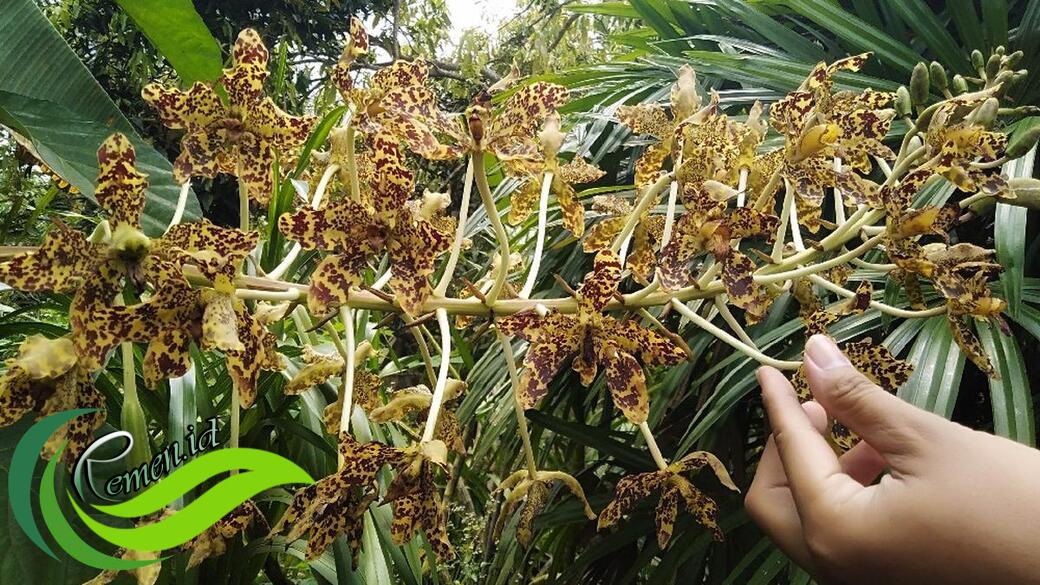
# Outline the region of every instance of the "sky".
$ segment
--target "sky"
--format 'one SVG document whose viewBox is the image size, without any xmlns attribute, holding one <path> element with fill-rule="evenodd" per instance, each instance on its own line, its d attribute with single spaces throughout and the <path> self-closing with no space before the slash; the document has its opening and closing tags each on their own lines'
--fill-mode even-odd
<svg viewBox="0 0 1040 585">
<path fill-rule="evenodd" d="M 456 44 L 464 31 L 471 28 L 478 28 L 488 33 L 493 37 L 499 26 L 509 18 L 514 15 L 517 10 L 517 4 L 515 0 L 446 0 L 449 16 L 452 22 L 451 37 L 452 44 Z"/>
</svg>

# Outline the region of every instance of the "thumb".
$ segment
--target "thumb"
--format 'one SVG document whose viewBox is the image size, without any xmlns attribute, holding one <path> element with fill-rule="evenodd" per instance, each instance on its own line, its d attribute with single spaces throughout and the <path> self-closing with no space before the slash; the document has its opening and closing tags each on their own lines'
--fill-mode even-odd
<svg viewBox="0 0 1040 585">
<path fill-rule="evenodd" d="M 857 370 L 829 336 L 815 335 L 808 340 L 805 350 L 805 367 L 806 377 L 814 397 L 830 415 L 859 435 L 882 455 L 897 470 L 901 467 L 900 463 L 921 456 L 935 441 L 934 434 L 945 420 L 907 403 L 882 389 Z"/>
</svg>

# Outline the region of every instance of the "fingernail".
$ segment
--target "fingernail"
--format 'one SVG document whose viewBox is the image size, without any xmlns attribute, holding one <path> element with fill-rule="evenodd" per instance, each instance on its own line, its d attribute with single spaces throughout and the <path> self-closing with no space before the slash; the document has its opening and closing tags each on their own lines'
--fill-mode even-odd
<svg viewBox="0 0 1040 585">
<path fill-rule="evenodd" d="M 851 364 L 847 358 L 840 350 L 830 337 L 818 334 L 812 336 L 808 341 L 805 348 L 805 353 L 807 358 L 812 361 L 814 365 L 823 370 L 850 366 Z"/>
</svg>

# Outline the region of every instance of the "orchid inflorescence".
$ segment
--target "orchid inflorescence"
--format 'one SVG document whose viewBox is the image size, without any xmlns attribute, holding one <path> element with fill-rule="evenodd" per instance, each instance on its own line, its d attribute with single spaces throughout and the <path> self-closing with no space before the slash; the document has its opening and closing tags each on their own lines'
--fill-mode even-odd
<svg viewBox="0 0 1040 585">
<path fill-rule="evenodd" d="M 837 73 L 860 70 L 869 53 L 817 65 L 800 87 L 767 109 L 757 103 L 739 119 L 724 112 L 714 91 L 703 97 L 692 66 L 681 67 L 668 104 L 624 105 L 616 115 L 633 133 L 654 139 L 634 163 L 634 197 L 597 197 L 591 228 L 575 185 L 597 182 L 605 173 L 579 156 L 562 157 L 565 136 L 557 110 L 569 99 L 566 88 L 544 81 L 518 86 L 518 71 L 476 95 L 464 113 L 440 110 L 424 60 L 396 61 L 361 84 L 353 67 L 368 51 L 368 35 L 356 19 L 332 79 L 350 112 L 343 125 L 332 130 L 329 151 L 309 153 L 313 195 L 277 219 L 277 228 L 300 248 L 324 253 L 302 284 L 243 274 L 243 265 L 259 244 L 258 231 L 220 227 L 206 222 L 172 225 L 162 237 L 147 238 L 139 227 L 148 179 L 135 168 L 134 148 L 118 133 L 100 145 L 97 200 L 107 217 L 89 237 L 57 221 L 38 249 L 0 263 L 0 280 L 20 290 L 72 292 L 69 334 L 60 338 L 29 337 L 0 379 L 0 422 L 8 425 L 25 413 L 104 404 L 92 381 L 118 344 L 145 343 L 144 377 L 149 387 L 188 371 L 191 345 L 223 352 L 234 383 L 233 421 L 256 400 L 259 371 L 284 369 L 269 323 L 303 310 L 254 306 L 249 299 L 303 302 L 315 320 L 344 319 L 346 342 L 330 327 L 338 353 L 322 355 L 303 339 L 306 365 L 284 387 L 291 396 L 339 376 L 343 381 L 338 401 L 326 408 L 324 426 L 339 445 L 339 471 L 297 491 L 273 531 L 308 540 L 307 558 L 316 558 L 341 534 L 358 554 L 366 509 L 378 501 L 393 506 L 392 536 L 400 544 L 422 532 L 439 558 L 452 556 L 440 483 L 451 473 L 449 454 L 466 452 L 466 433 L 447 405 L 465 389 L 465 382 L 450 377 L 448 313 L 468 325 L 474 316 L 488 317 L 506 356 L 527 466 L 503 481 L 503 518 L 519 509 L 518 539 L 533 542 L 533 519 L 547 505 L 553 481 L 566 486 L 594 518 L 579 481 L 563 472 L 538 468 L 522 410 L 536 408 L 568 362 L 584 386 L 592 386 L 601 368 L 613 403 L 628 423 L 640 429 L 657 470 L 623 477 L 612 502 L 599 515 L 599 528 L 609 528 L 657 490 L 657 542 L 667 547 L 680 503 L 719 540 L 716 503 L 687 477 L 708 465 L 726 488 L 737 490 L 722 462 L 702 450 L 665 460 L 647 423 L 651 405 L 645 371 L 687 360 L 689 347 L 662 323 L 670 310 L 759 361 L 787 368 L 804 399 L 811 398 L 799 364 L 764 355 L 742 328 L 768 317 L 777 296 L 789 292 L 799 302 L 807 333 L 823 333 L 842 316 L 874 309 L 904 316 L 946 315 L 959 347 L 986 373 L 997 374 L 967 320 L 1000 318 L 1006 303 L 992 295 L 988 282 L 1002 270 L 989 249 L 949 241 L 949 232 L 982 197 L 1014 204 L 1017 186 L 1000 173 L 1000 164 L 1020 154 L 995 127 L 1004 88 L 1000 74 L 979 79 L 979 88 L 930 104 L 911 102 L 908 92 L 838 90 Z M 142 93 L 168 127 L 185 130 L 174 173 L 179 181 L 225 173 L 238 176 L 245 213 L 250 201 L 266 204 L 282 179 L 271 171 L 297 162 L 317 119 L 287 115 L 262 93 L 269 53 L 255 31 L 245 30 L 235 43 L 231 63 L 216 84 L 196 83 L 187 91 L 152 83 Z M 511 196 L 509 223 L 521 223 L 537 210 L 539 238 L 544 238 L 546 206 L 553 195 L 565 228 L 594 259 L 592 271 L 564 298 L 535 297 L 507 281 L 528 265 L 528 283 L 538 277 L 538 257 L 527 263 L 513 251 L 488 183 L 485 159 L 494 161 L 521 186 Z M 462 246 L 470 183 L 459 220 L 445 214 L 450 198 L 433 192 L 419 198 L 409 155 L 437 161 L 469 157 L 469 169 L 500 247 L 485 277 L 447 293 Z M 371 366 L 382 359 L 367 342 L 354 343 L 354 308 L 404 314 L 415 332 L 432 316 L 442 329 L 440 372 L 427 360 L 430 383 L 388 393 Z M 894 392 L 910 375 L 912 366 L 868 339 L 844 345 L 853 363 L 884 388 Z M 851 264 L 878 250 L 892 284 L 905 288 L 911 311 L 878 302 L 868 280 L 848 290 Z M 404 448 L 359 441 L 348 429 L 356 406 L 373 422 L 395 425 L 419 440 Z M 938 180 L 969 194 L 963 201 L 915 206 L 916 196 Z M 74 458 L 103 421 L 100 414 L 64 430 Z M 857 437 L 836 422 L 831 431 L 836 448 L 849 449 Z M 386 256 L 387 278 L 367 287 L 365 275 Z M 910 128 L 895 149 L 886 140 L 896 119 Z M 521 367 L 514 363 L 511 336 L 527 346 Z M 930 284 L 941 304 L 928 308 L 921 281 Z M 394 472 L 387 488 L 379 489 L 384 466 Z M 781 140 L 777 148 L 766 147 L 770 127 Z M 215 532 L 206 550 L 225 549 Z M 669 192 L 666 214 L 654 207 Z M 820 290 L 840 300 L 826 306 Z M 710 322 L 718 314 L 731 332 Z"/>
</svg>

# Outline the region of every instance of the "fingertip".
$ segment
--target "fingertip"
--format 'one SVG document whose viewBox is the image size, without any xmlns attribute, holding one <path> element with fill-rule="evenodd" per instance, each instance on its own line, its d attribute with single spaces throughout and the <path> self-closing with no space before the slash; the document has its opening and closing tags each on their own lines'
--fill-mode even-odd
<svg viewBox="0 0 1040 585">
<path fill-rule="evenodd" d="M 802 404 L 803 409 L 816 430 L 823 435 L 828 429 L 828 415 L 822 406 L 818 403 L 814 401 L 809 401 Z"/>
</svg>

